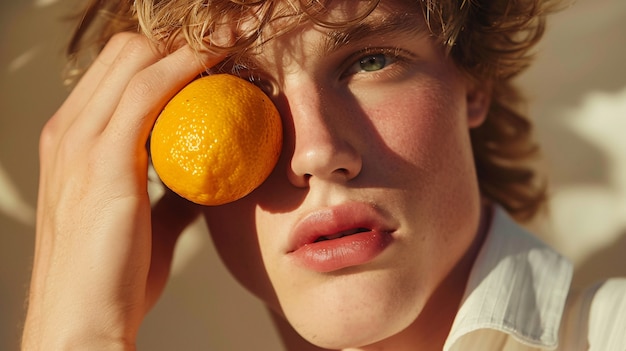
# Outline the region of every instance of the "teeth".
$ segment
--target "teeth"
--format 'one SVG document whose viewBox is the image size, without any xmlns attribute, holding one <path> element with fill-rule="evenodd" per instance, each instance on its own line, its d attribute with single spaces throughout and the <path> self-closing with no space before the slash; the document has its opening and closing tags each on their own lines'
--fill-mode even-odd
<svg viewBox="0 0 626 351">
<path fill-rule="evenodd" d="M 371 229 L 363 228 L 355 228 L 346 231 L 331 235 L 319 237 L 319 238 L 314 241 L 317 242 L 336 239 L 343 237 L 363 232 L 369 232 L 370 230 Z"/>
</svg>

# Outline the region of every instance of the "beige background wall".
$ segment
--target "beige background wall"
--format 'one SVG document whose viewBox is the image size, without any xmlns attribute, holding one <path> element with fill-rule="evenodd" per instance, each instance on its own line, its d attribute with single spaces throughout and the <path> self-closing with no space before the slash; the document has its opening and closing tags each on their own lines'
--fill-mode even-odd
<svg viewBox="0 0 626 351">
<path fill-rule="evenodd" d="M 626 66 L 626 3 L 622 0 L 581 0 L 569 9 L 553 18 L 535 67 L 519 79 L 533 103 L 530 109 L 537 123 L 539 139 L 544 143 L 546 166 L 554 179 L 550 202 L 552 217 L 537 224 L 541 236 L 573 260 L 577 265 L 576 285 L 585 285 L 605 276 L 626 275 Z M 37 141 L 40 128 L 62 101 L 67 92 L 61 85 L 62 51 L 71 27 L 62 20 L 77 0 L 16 0 L 0 2 L 0 350 L 15 350 L 17 346 L 32 253 L 38 165 L 37 158 Z M 141 332 L 139 349 L 147 350 L 280 350 L 279 345 L 262 306 L 238 287 L 218 261 L 201 223 L 186 234 L 179 246 L 172 279 L 163 298 L 148 318 Z"/>
</svg>

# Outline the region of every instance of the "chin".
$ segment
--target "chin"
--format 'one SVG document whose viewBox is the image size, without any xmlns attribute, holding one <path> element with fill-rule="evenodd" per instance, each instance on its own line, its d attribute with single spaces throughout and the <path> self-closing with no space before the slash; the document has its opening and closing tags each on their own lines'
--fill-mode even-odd
<svg viewBox="0 0 626 351">
<path fill-rule="evenodd" d="M 298 333 L 309 342 L 319 347 L 333 350 L 366 346 L 388 338 L 407 328 L 418 316 L 424 304 L 415 286 L 398 285 L 398 281 L 407 281 L 379 271 L 335 277 L 320 288 L 309 289 L 306 293 L 301 294 L 282 304 L 286 318 Z"/>
<path fill-rule="evenodd" d="M 381 341 L 391 337 L 408 327 L 416 316 L 402 315 L 395 313 L 393 317 L 389 315 L 390 311 L 386 311 L 368 311 L 362 314 L 360 311 L 345 312 L 338 312 L 323 317 L 311 318 L 302 324 L 293 326 L 300 335 L 312 344 L 325 349 L 338 350 L 367 346 Z M 380 307 L 386 307 L 380 304 Z"/>
</svg>

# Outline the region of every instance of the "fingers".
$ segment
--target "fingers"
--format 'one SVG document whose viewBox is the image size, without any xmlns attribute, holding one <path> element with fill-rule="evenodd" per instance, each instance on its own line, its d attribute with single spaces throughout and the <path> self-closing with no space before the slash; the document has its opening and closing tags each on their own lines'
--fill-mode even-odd
<svg viewBox="0 0 626 351">
<path fill-rule="evenodd" d="M 100 79 L 90 81 L 96 86 L 86 87 L 92 91 L 89 99 L 79 111 L 79 115 L 86 116 L 77 120 L 75 128 L 81 131 L 82 136 L 91 137 L 99 134 L 107 125 L 117 106 L 127 86 L 134 76 L 162 58 L 147 39 L 138 35 L 131 35 L 128 39 L 126 34 L 119 38 L 113 38 L 117 41 L 121 41 L 123 45 L 119 47 L 116 42 L 111 43 L 111 50 L 118 50 L 110 64 L 106 55 L 96 62 L 97 67 L 104 68 L 104 72 L 98 72 L 98 68 L 94 70 L 94 79 L 98 79 L 97 74 L 101 74 Z"/>
<path fill-rule="evenodd" d="M 223 59 L 223 56 L 206 56 L 200 61 L 196 52 L 188 46 L 183 47 L 135 75 L 128 83 L 117 108 L 104 134 L 118 138 L 123 142 L 119 146 L 128 150 L 135 148 L 143 148 L 156 118 L 159 112 L 171 97 L 207 67 L 213 66 Z M 137 145 L 136 141 L 140 141 Z"/>
<path fill-rule="evenodd" d="M 42 131 L 40 149 L 44 160 L 50 164 L 59 163 L 59 158 L 77 159 L 74 154 L 83 150 L 86 145 L 99 141 L 92 149 L 98 160 L 94 165 L 111 169 L 125 169 L 118 176 L 125 176 L 129 170 L 146 172 L 147 158 L 145 143 L 158 113 L 172 96 L 201 72 L 223 60 L 222 56 L 197 53 L 188 46 L 183 46 L 169 56 L 161 57 L 146 38 L 137 34 L 124 33 L 115 35 L 60 109 Z M 44 172 L 53 167 L 42 167 Z"/>
<path fill-rule="evenodd" d="M 89 102 L 95 90 L 116 58 L 128 41 L 135 37 L 135 34 L 127 33 L 119 33 L 110 40 L 84 74 L 55 114 L 48 122 L 47 128 L 52 131 L 48 134 L 53 134 L 60 138 L 74 121 Z"/>
<path fill-rule="evenodd" d="M 53 142 L 69 131 L 73 133 L 68 139 L 84 139 L 88 140 L 101 133 L 107 126 L 115 113 L 124 116 L 138 112 L 143 117 L 155 115 L 155 111 L 160 109 L 171 96 L 201 72 L 224 58 L 199 54 L 187 46 L 183 46 L 173 54 L 163 57 L 148 39 L 138 34 L 120 33 L 113 37 L 76 86 L 66 101 L 50 121 L 47 129 L 53 129 L 57 138 Z M 123 117 L 125 129 L 136 127 L 127 124 L 135 120 Z M 133 109 L 118 106 L 122 100 L 129 101 Z"/>
</svg>

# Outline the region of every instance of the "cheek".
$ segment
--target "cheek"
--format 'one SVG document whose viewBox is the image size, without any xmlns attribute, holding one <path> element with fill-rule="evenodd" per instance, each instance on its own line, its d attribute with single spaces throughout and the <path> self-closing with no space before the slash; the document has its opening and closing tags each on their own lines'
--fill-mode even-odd
<svg viewBox="0 0 626 351">
<path fill-rule="evenodd" d="M 461 251 L 467 243 L 467 235 L 461 239 L 458 233 L 467 233 L 468 223 L 473 224 L 477 215 L 480 198 L 472 150 L 463 91 L 453 86 L 434 85 L 426 89 L 422 88 L 406 89 L 399 93 L 395 99 L 390 98 L 371 106 L 370 114 L 385 145 L 377 150 L 388 150 L 377 155 L 377 161 L 385 165 L 379 169 L 389 170 L 383 176 L 401 185 L 407 190 L 404 200 L 409 212 L 415 213 L 416 221 L 420 228 L 427 227 L 429 231 L 417 230 L 430 245 L 438 250 L 453 252 Z M 446 255 L 452 262 L 457 257 Z M 429 235 L 425 233 L 441 233 L 438 235 Z"/>
<path fill-rule="evenodd" d="M 371 100 L 364 108 L 381 140 L 385 144 L 378 150 L 387 150 L 407 163 L 412 165 L 425 176 L 436 174 L 439 178 L 439 172 L 448 171 L 450 167 L 462 166 L 464 172 L 469 161 L 473 165 L 464 97 L 458 89 L 440 84 L 424 85 L 409 87 Z M 390 159 L 382 154 L 381 159 Z"/>
</svg>

